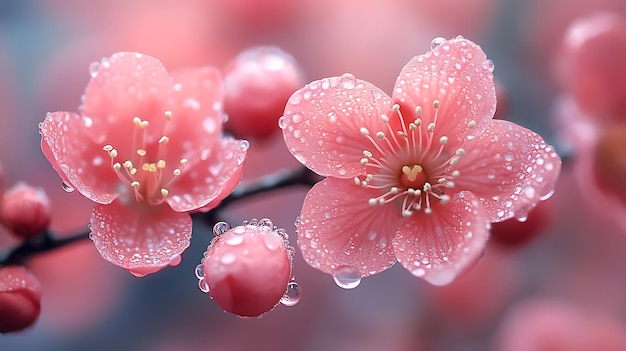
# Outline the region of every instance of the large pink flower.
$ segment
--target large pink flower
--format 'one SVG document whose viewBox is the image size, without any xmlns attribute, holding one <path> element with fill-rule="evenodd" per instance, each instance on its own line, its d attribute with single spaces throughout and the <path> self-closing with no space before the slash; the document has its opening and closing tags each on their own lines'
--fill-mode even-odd
<svg viewBox="0 0 626 351">
<path fill-rule="evenodd" d="M 147 55 L 126 52 L 117 54 L 91 66 L 92 78 L 86 89 L 80 115 L 69 112 L 49 113 L 40 128 L 43 152 L 66 183 L 97 204 L 92 213 L 90 226 L 92 238 L 98 250 L 105 259 L 138 275 L 144 275 L 178 263 L 182 252 L 188 247 L 192 228 L 192 221 L 188 211 L 213 207 L 231 192 L 239 182 L 248 142 L 221 137 L 223 92 L 219 72 L 212 68 L 202 68 L 169 75 L 159 61 Z"/>
<path fill-rule="evenodd" d="M 385 270 L 397 261 L 415 275 L 437 285 L 447 284 L 479 258 L 486 244 L 491 223 L 515 217 L 522 219 L 535 204 L 551 194 L 560 170 L 561 160 L 552 147 L 548 146 L 540 136 L 531 131 L 507 121 L 492 119 L 496 105 L 492 63 L 478 45 L 460 37 L 448 41 L 436 39 L 430 52 L 412 59 L 401 71 L 391 97 L 372 85 L 349 74 L 312 82 L 292 95 L 280 122 L 286 143 L 294 156 L 305 165 L 326 178 L 311 189 L 305 198 L 298 226 L 298 243 L 305 259 L 311 265 L 338 278 L 369 276 Z"/>
</svg>

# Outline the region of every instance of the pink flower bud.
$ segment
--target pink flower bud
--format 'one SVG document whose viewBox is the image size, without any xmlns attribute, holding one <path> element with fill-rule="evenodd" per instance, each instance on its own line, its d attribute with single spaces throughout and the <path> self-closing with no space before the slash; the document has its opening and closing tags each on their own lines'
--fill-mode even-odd
<svg viewBox="0 0 626 351">
<path fill-rule="evenodd" d="M 289 246 L 286 232 L 273 226 L 271 220 L 263 219 L 259 221 L 253 220 L 249 223 L 231 229 L 227 223 L 221 222 L 214 227 L 214 232 L 217 236 L 211 243 L 201 264 L 195 269 L 201 290 L 208 293 L 225 311 L 244 317 L 259 316 L 275 307 L 280 301 L 289 306 L 294 305 L 299 297 L 299 290 L 295 282 L 290 283 L 293 248 Z"/>
<path fill-rule="evenodd" d="M 224 107 L 225 111 L 229 116 L 229 120 L 225 127 L 238 137 L 265 138 L 279 131 L 278 122 L 283 113 L 287 101 L 292 93 L 304 84 L 303 73 L 292 56 L 276 47 L 267 46 L 248 49 L 240 54 L 227 67 L 224 74 L 224 84 L 225 88 Z"/>
<path fill-rule="evenodd" d="M 38 317 L 40 312 L 40 304 L 41 292 L 40 285 L 36 278 L 27 270 L 20 266 L 0 267 L 0 333 L 15 332 L 28 327 L 33 324 Z"/>
<path fill-rule="evenodd" d="M 24 183 L 19 183 L 5 193 L 0 211 L 0 221 L 13 233 L 17 236 L 27 239 L 33 238 L 47 229 L 51 221 L 51 216 L 49 199 L 43 189 L 29 186 Z"/>
</svg>

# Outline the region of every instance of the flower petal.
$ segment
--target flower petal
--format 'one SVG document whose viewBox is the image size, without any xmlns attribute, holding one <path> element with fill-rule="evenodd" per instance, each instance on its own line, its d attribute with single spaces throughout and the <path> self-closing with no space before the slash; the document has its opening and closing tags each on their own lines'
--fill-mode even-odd
<svg viewBox="0 0 626 351">
<path fill-rule="evenodd" d="M 191 164 L 186 168 L 182 169 L 182 173 L 168 188 L 169 194 L 167 201 L 174 211 L 183 212 L 194 210 L 209 205 L 213 202 L 217 203 L 230 194 L 238 184 L 241 178 L 243 165 L 246 157 L 247 142 L 230 138 L 224 138 L 215 143 L 208 157 L 195 164 Z"/>
<path fill-rule="evenodd" d="M 117 200 L 107 205 L 96 205 L 92 213 L 90 224 L 91 231 L 90 236 L 99 252 L 107 261 L 126 269 L 137 275 L 143 275 L 157 271 L 168 265 L 177 265 L 180 261 L 180 254 L 189 246 L 192 228 L 192 221 L 189 214 L 176 212 L 166 205 L 140 209 L 124 205 L 121 201 Z"/>
<path fill-rule="evenodd" d="M 480 130 L 494 115 L 496 106 L 496 97 L 493 79 L 493 68 L 492 63 L 478 45 L 466 39 L 458 38 L 443 42 L 432 50 L 423 55 L 415 57 L 404 66 L 395 84 L 393 96 L 393 100 L 403 106 L 405 122 L 412 122 L 417 116 L 410 118 L 405 115 L 413 112 L 417 106 L 421 106 L 422 110 L 421 118 L 424 125 L 428 125 L 436 120 L 438 133 L 447 136 L 450 140 L 459 142 L 464 140 L 471 130 L 467 127 L 471 120 L 477 125 L 476 131 Z M 436 110 L 433 106 L 434 99 L 440 103 Z"/>
<path fill-rule="evenodd" d="M 393 247 L 399 262 L 415 276 L 423 278 L 433 285 L 445 285 L 451 283 L 458 275 L 471 267 L 481 255 L 487 242 L 490 226 L 488 214 L 484 210 L 478 199 L 472 193 L 462 192 L 455 195 L 449 203 L 445 205 L 434 204 L 433 212 L 428 215 L 419 212 L 405 220 L 393 242 Z"/>
<path fill-rule="evenodd" d="M 360 80 L 349 74 L 338 77 L 326 78 L 309 84 L 294 93 L 287 103 L 283 117 L 279 123 L 282 128 L 285 141 L 290 151 L 301 163 L 321 175 L 342 178 L 350 178 L 363 173 L 363 167 L 360 162 L 366 149 L 377 155 L 370 142 L 361 132 L 361 128 L 365 128 L 372 134 L 387 128 L 379 117 L 391 110 L 391 99 L 382 91 L 370 83 Z"/>
<path fill-rule="evenodd" d="M 119 131 L 134 128 L 133 119 L 137 117 L 150 123 L 150 128 L 146 128 L 146 143 L 157 142 L 162 135 L 166 120 L 164 116 L 166 102 L 172 87 L 172 80 L 160 62 L 156 59 L 147 55 L 129 52 L 120 52 L 96 64 L 100 69 L 92 71 L 92 77 L 86 89 L 82 115 L 90 120 L 89 126 L 86 130 L 96 142 L 114 145 L 120 154 L 121 159 L 131 159 L 134 138 L 129 137 L 129 133 Z"/>
<path fill-rule="evenodd" d="M 396 261 L 391 243 L 401 220 L 398 209 L 391 205 L 381 206 L 370 206 L 367 200 L 373 196 L 370 191 L 354 184 L 351 180 L 346 180 L 329 177 L 315 185 L 306 196 L 298 224 L 298 244 L 305 260 L 313 267 L 330 274 L 343 265 L 357 269 L 362 277 L 370 276 L 391 267 Z"/>
<path fill-rule="evenodd" d="M 181 158 L 185 158 L 191 161 L 198 158 L 203 154 L 208 154 L 222 132 L 222 124 L 223 112 L 222 107 L 223 91 L 221 78 L 218 70 L 210 67 L 177 72 L 172 75 L 174 83 L 170 100 L 169 108 L 172 113 L 172 118 L 166 126 L 164 135 L 169 138 L 168 149 L 168 155 L 179 158 L 175 160 L 165 160 L 177 162 Z"/>
<path fill-rule="evenodd" d="M 527 129 L 510 122 L 501 120 L 493 120 L 490 127 L 484 129 L 482 133 L 466 143 L 464 148 L 466 153 L 460 160 L 458 164 L 460 175 L 455 181 L 456 186 L 463 190 L 471 191 L 478 196 L 489 214 L 493 222 L 502 221 L 512 217 L 525 218 L 528 212 L 538 201 L 546 199 L 552 194 L 561 168 L 561 159 L 552 147 L 548 145 L 539 135 Z"/>
<path fill-rule="evenodd" d="M 88 135 L 84 133 L 85 125 L 85 119 L 73 113 L 65 112 L 48 113 L 40 128 L 40 132 L 42 136 L 42 151 L 48 160 L 59 174 L 63 180 L 76 189 L 86 197 L 93 201 L 104 204 L 109 203 L 116 197 L 116 190 L 119 180 L 111 165 L 109 155 L 99 146 L 90 139 Z"/>
</svg>

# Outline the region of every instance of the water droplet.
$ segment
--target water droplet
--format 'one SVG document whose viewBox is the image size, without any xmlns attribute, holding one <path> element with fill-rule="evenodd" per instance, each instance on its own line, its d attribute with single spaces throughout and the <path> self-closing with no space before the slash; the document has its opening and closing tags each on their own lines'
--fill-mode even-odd
<svg viewBox="0 0 626 351">
<path fill-rule="evenodd" d="M 294 226 L 297 228 L 299 224 L 300 217 L 298 216 L 297 216 L 294 222 Z"/>
<path fill-rule="evenodd" d="M 198 264 L 195 268 L 195 274 L 198 279 L 204 279 L 203 270 L 203 264 Z"/>
<path fill-rule="evenodd" d="M 92 78 L 93 78 L 97 77 L 99 69 L 100 69 L 100 63 L 98 62 L 92 62 L 89 66 L 89 71 Z"/>
<path fill-rule="evenodd" d="M 240 145 L 239 145 L 241 150 L 243 151 L 247 151 L 250 145 L 249 141 L 245 140 L 240 140 Z"/>
<path fill-rule="evenodd" d="M 341 76 L 341 83 L 344 89 L 354 89 L 356 85 L 356 79 L 354 75 L 347 73 Z"/>
<path fill-rule="evenodd" d="M 441 37 L 437 37 L 432 40 L 430 45 L 431 49 L 432 50 L 433 50 L 438 47 L 444 42 L 445 42 L 445 38 Z"/>
<path fill-rule="evenodd" d="M 262 227 L 266 227 L 270 229 L 274 229 L 274 225 L 270 218 L 263 218 L 258 221 L 257 226 Z"/>
<path fill-rule="evenodd" d="M 280 129 L 285 129 L 286 125 L 287 122 L 285 117 L 283 116 L 281 116 L 278 120 L 278 125 Z"/>
<path fill-rule="evenodd" d="M 219 236 L 231 229 L 231 227 L 228 223 L 224 222 L 219 222 L 215 224 L 213 228 L 213 232 L 215 236 Z"/>
<path fill-rule="evenodd" d="M 201 291 L 205 293 L 208 293 L 209 291 L 209 286 L 205 279 L 200 279 L 198 283 L 198 286 Z"/>
<path fill-rule="evenodd" d="M 292 115 L 292 119 L 294 123 L 300 123 L 302 120 L 302 116 L 303 115 L 299 114 L 296 113 Z"/>
<path fill-rule="evenodd" d="M 300 301 L 302 293 L 301 287 L 294 281 L 288 283 L 286 292 L 280 300 L 280 303 L 286 306 L 290 307 L 296 305 Z"/>
<path fill-rule="evenodd" d="M 242 244 L 244 240 L 244 236 L 242 235 L 229 235 L 225 240 L 224 242 L 228 244 L 233 246 Z M 244 228 L 242 227 L 237 227 L 240 228 Z"/>
<path fill-rule="evenodd" d="M 64 191 L 70 193 L 74 191 L 74 188 L 68 184 L 64 182 L 62 182 L 62 187 Z"/>
<path fill-rule="evenodd" d="M 229 265 L 235 262 L 237 257 L 236 256 L 233 252 L 226 252 L 221 256 L 220 261 L 223 265 Z"/>
<path fill-rule="evenodd" d="M 351 289 L 356 288 L 360 284 L 361 280 L 361 275 L 357 269 L 353 267 L 347 266 L 339 266 L 333 273 L 333 277 L 336 284 L 340 287 L 346 289 Z"/>
<path fill-rule="evenodd" d="M 110 66 L 110 63 L 109 58 L 104 57 L 104 58 L 101 59 L 101 61 L 102 67 L 107 68 L 111 67 Z"/>
<path fill-rule="evenodd" d="M 488 59 L 484 61 L 482 65 L 485 70 L 492 72 L 494 71 L 494 62 L 490 59 Z"/>
</svg>

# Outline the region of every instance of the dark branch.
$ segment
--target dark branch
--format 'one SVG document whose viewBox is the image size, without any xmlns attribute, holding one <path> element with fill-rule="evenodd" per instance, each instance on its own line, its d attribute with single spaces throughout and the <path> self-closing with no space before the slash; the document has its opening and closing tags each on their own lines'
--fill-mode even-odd
<svg viewBox="0 0 626 351">
<path fill-rule="evenodd" d="M 301 185 L 310 187 L 320 180 L 319 176 L 306 168 L 302 167 L 292 171 L 284 170 L 260 178 L 252 182 L 240 184 L 230 196 L 226 198 L 214 209 L 206 213 L 196 213 L 192 214 L 192 219 L 201 221 L 211 224 L 216 221 L 217 214 L 231 203 L 256 195 L 296 185 Z M 50 231 L 46 231 L 39 237 L 30 241 L 26 241 L 6 252 L 0 251 L 0 266 L 21 264 L 29 258 L 39 253 L 50 251 L 63 246 L 86 239 L 89 235 L 89 231 L 62 238 L 58 238 L 56 234 Z"/>
</svg>

